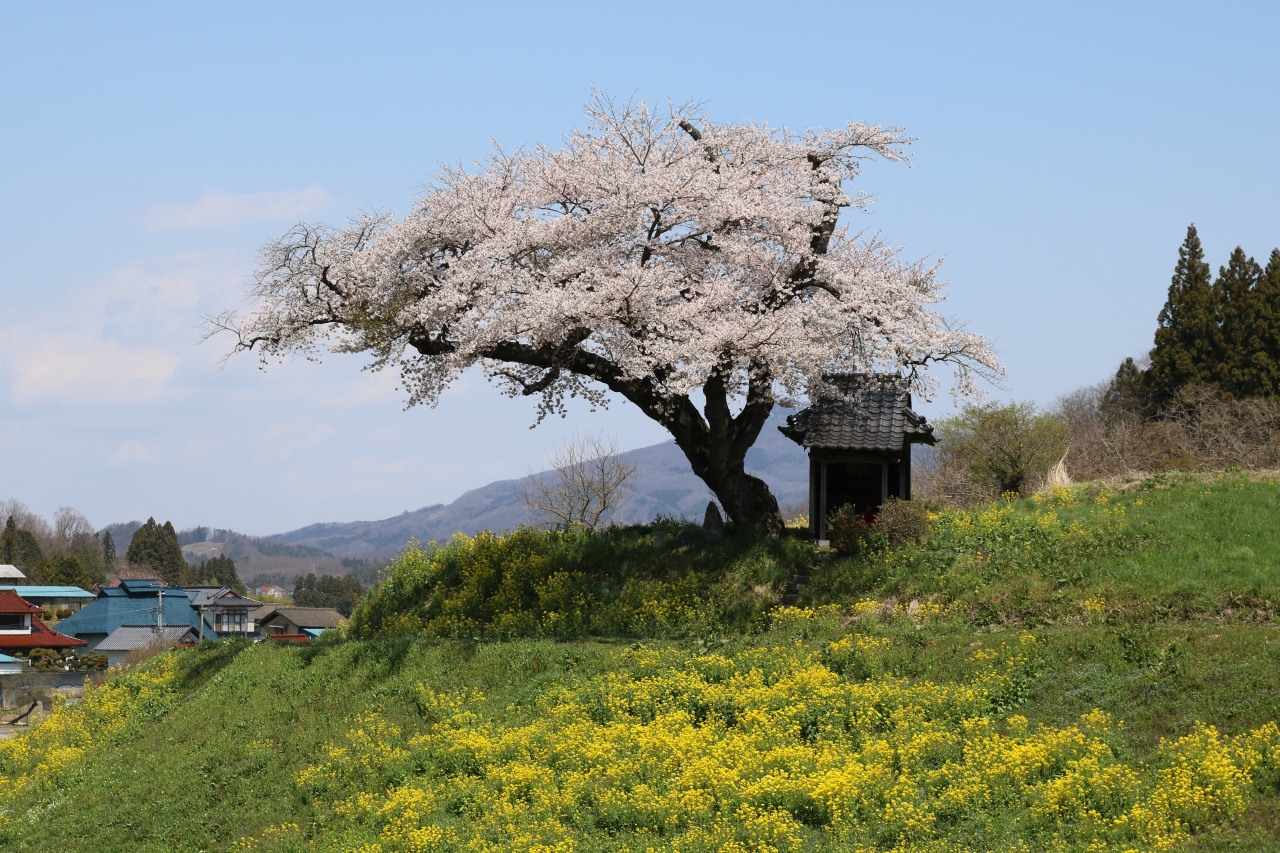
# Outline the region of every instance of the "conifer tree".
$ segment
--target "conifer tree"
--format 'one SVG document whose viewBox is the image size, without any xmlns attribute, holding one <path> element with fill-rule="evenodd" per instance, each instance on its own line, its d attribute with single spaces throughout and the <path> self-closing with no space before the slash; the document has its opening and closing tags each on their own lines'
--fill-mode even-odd
<svg viewBox="0 0 1280 853">
<path fill-rule="evenodd" d="M 156 572 L 159 578 L 171 584 L 181 584 L 185 578 L 186 564 L 174 529 L 171 522 L 166 521 L 164 525 L 158 525 L 152 516 L 146 523 L 135 532 L 126 554 L 126 561 L 132 565 L 149 569 Z"/>
<path fill-rule="evenodd" d="M 1265 269 L 1257 272 L 1256 282 L 1251 292 L 1249 310 L 1240 336 L 1247 358 L 1237 370 L 1238 378 L 1232 391 L 1238 397 L 1261 397 L 1280 393 L 1280 249 L 1273 249 Z"/>
<path fill-rule="evenodd" d="M 1233 252 L 1227 265 L 1220 268 L 1214 288 L 1219 303 L 1221 354 L 1213 377 L 1222 392 L 1236 398 L 1254 397 L 1266 393 L 1262 388 L 1260 351 L 1265 345 L 1262 339 L 1268 324 L 1264 316 L 1266 309 L 1257 287 L 1263 276 L 1262 268 L 1238 246 Z"/>
<path fill-rule="evenodd" d="M 106 571 L 112 571 L 116 557 L 116 552 L 114 540 L 110 530 L 106 530 L 103 535 L 102 544 L 102 551 L 103 561 Z"/>
<path fill-rule="evenodd" d="M 0 564 L 15 565 L 16 553 L 16 523 L 13 516 L 9 515 L 6 521 L 3 533 L 0 537 Z"/>
<path fill-rule="evenodd" d="M 1221 361 L 1221 342 L 1219 324 L 1218 295 L 1213 286 L 1210 267 L 1204 260 L 1204 251 L 1193 223 L 1181 247 L 1165 305 L 1160 312 L 1150 368 L 1145 375 L 1153 401 L 1158 405 L 1171 401 L 1180 389 L 1189 384 L 1214 381 L 1215 366 Z"/>
<path fill-rule="evenodd" d="M 239 577 L 233 560 L 225 555 L 219 555 L 206 560 L 193 569 L 189 573 L 193 583 L 200 586 L 211 585 L 223 586 L 234 590 L 237 594 L 244 595 L 247 591 L 243 583 Z"/>
<path fill-rule="evenodd" d="M 78 558 L 72 555 L 65 555 L 51 558 L 47 563 L 44 570 L 42 579 L 46 584 L 65 586 L 76 586 L 88 591 L 92 591 L 94 580 Z"/>
<path fill-rule="evenodd" d="M 0 538 L 0 563 L 13 565 L 23 570 L 31 582 L 39 582 L 44 560 L 42 549 L 33 534 L 28 531 L 18 527 L 14 516 L 10 515 L 6 521 L 4 531 Z"/>
</svg>

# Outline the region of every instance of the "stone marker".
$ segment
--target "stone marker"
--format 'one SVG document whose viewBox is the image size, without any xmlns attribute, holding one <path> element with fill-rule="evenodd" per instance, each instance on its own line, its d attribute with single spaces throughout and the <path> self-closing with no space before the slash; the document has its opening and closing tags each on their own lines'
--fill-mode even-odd
<svg viewBox="0 0 1280 853">
<path fill-rule="evenodd" d="M 723 541 L 726 535 L 724 523 L 718 508 L 713 501 L 709 501 L 705 515 L 703 526 L 704 536 L 708 543 L 717 543 Z"/>
<path fill-rule="evenodd" d="M 666 548 L 668 541 L 668 536 L 664 531 L 659 530 L 654 533 L 652 542 L 652 546 L 655 551 L 660 551 Z"/>
</svg>

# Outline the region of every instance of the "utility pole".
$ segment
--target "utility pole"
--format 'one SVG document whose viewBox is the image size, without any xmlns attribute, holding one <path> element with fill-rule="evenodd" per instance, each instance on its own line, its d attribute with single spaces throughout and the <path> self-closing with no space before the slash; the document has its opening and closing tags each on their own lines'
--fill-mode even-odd
<svg viewBox="0 0 1280 853">
<path fill-rule="evenodd" d="M 158 587 L 157 629 L 157 634 L 159 640 L 163 641 L 164 624 L 163 621 L 163 587 Z"/>
</svg>

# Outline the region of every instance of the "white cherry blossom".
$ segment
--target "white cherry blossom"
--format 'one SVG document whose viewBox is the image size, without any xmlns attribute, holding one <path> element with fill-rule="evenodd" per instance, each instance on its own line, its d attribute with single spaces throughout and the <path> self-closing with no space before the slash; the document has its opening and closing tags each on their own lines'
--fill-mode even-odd
<svg viewBox="0 0 1280 853">
<path fill-rule="evenodd" d="M 222 315 L 211 324 L 238 334 L 238 349 L 258 349 L 264 359 L 297 352 L 314 358 L 323 350 L 371 353 L 374 369 L 397 368 L 411 404 L 432 403 L 465 370 L 478 365 L 510 394 L 537 397 L 540 417 L 562 411 L 568 396 L 602 404 L 612 390 L 667 428 L 733 520 L 781 529 L 777 504 L 764 483 L 744 472 L 743 461 L 778 398 L 825 390 L 824 375 L 875 370 L 901 372 L 926 397 L 936 390 L 927 366 L 944 361 L 954 366 L 959 396 L 975 393 L 974 379 L 1001 373 L 986 340 L 950 323 L 934 307 L 943 299 L 936 265 L 907 261 L 879 238 L 864 239 L 837 222 L 842 210 L 865 208 L 870 199 L 848 189 L 865 157 L 902 161 L 908 140 L 899 128 L 852 123 L 841 128 L 797 133 L 756 124 L 715 124 L 691 103 L 662 111 L 597 95 L 587 104 L 588 127 L 567 137 L 562 147 L 496 153 L 472 168 L 444 168 L 406 216 L 367 214 L 341 229 L 300 225 L 263 250 L 248 316 Z"/>
</svg>

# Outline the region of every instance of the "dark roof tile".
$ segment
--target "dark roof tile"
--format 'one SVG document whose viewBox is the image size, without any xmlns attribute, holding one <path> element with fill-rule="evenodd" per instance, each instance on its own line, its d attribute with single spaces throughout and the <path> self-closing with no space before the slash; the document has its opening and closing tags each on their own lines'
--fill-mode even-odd
<svg viewBox="0 0 1280 853">
<path fill-rule="evenodd" d="M 933 427 L 910 408 L 911 399 L 906 380 L 887 374 L 848 374 L 829 378 L 839 393 L 820 397 L 807 408 L 787 418 L 787 425 L 778 429 L 785 435 L 804 447 L 832 450 L 898 451 L 907 443 L 934 443 Z"/>
</svg>

